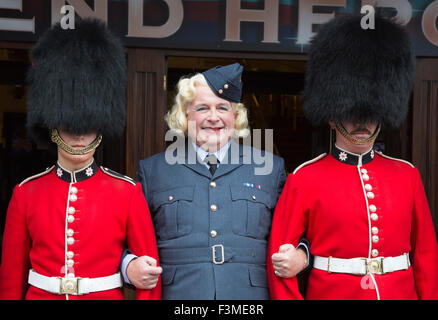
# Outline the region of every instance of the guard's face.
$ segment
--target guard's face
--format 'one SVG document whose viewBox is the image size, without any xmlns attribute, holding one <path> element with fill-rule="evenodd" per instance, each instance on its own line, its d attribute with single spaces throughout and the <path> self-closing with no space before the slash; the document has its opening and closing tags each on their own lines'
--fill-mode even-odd
<svg viewBox="0 0 438 320">
<path fill-rule="evenodd" d="M 96 139 L 97 135 L 96 133 L 90 133 L 79 135 L 66 131 L 58 130 L 59 135 L 64 141 L 67 144 L 74 149 L 78 150 L 84 148 L 90 144 Z M 58 146 L 58 156 L 70 162 L 78 164 L 85 162 L 89 162 L 94 155 L 96 149 L 84 155 L 72 155 L 63 150 Z"/>
<path fill-rule="evenodd" d="M 375 131 L 378 125 L 378 122 L 362 123 L 357 121 L 355 122 L 345 122 L 345 120 L 342 124 L 349 134 L 356 138 L 361 140 L 365 140 L 371 137 L 371 136 Z"/>
<path fill-rule="evenodd" d="M 235 114 L 229 101 L 222 99 L 215 95 L 208 85 L 196 85 L 196 97 L 187 107 L 188 133 L 189 137 L 194 141 L 196 141 L 197 145 L 210 152 L 216 151 L 226 144 L 231 138 L 234 130 L 235 122 Z"/>
<path fill-rule="evenodd" d="M 58 130 L 59 134 L 64 141 L 65 142 L 71 147 L 77 150 L 82 149 L 90 144 L 96 139 L 97 135 L 96 133 L 89 133 L 78 135 L 68 132 L 69 131 Z"/>
<path fill-rule="evenodd" d="M 332 129 L 335 129 L 336 133 L 336 143 L 339 147 L 351 152 L 356 153 L 362 153 L 367 151 L 374 146 L 374 140 L 370 141 L 367 141 L 375 132 L 378 126 L 377 122 L 364 123 L 351 121 L 349 122 L 345 121 L 341 123 L 349 135 L 357 140 L 361 140 L 365 142 L 359 144 L 353 141 L 339 132 L 334 122 L 328 121 Z"/>
</svg>

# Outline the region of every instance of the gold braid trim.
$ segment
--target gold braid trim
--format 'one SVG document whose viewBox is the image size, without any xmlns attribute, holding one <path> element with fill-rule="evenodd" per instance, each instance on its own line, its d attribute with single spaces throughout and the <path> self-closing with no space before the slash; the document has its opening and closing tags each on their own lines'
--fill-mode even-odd
<svg viewBox="0 0 438 320">
<path fill-rule="evenodd" d="M 82 149 L 75 149 L 66 144 L 65 142 L 60 136 L 57 129 L 53 129 L 50 131 L 51 139 L 54 143 L 55 143 L 62 149 L 68 153 L 72 155 L 84 155 L 88 153 L 97 148 L 100 144 L 102 140 L 102 135 L 100 135 L 91 143 L 87 146 Z"/>
<path fill-rule="evenodd" d="M 342 124 L 343 123 L 336 122 L 335 124 L 337 129 L 341 134 L 343 136 L 351 142 L 358 145 L 367 144 L 374 141 L 377 137 L 380 132 L 381 128 L 381 124 L 379 123 L 375 131 L 369 138 L 365 139 L 358 139 L 349 134 Z"/>
</svg>

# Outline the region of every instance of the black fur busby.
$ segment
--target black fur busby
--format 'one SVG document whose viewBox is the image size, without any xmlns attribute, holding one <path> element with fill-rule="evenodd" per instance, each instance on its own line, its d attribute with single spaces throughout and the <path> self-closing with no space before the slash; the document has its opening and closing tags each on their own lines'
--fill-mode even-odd
<svg viewBox="0 0 438 320">
<path fill-rule="evenodd" d="M 124 51 L 119 39 L 111 34 L 104 23 L 96 19 L 77 20 L 74 29 L 63 29 L 59 23 L 44 33 L 32 50 L 33 64 L 28 73 L 28 80 L 30 84 L 27 102 L 27 126 L 30 137 L 36 140 L 42 139 L 47 141 L 49 129 L 60 129 L 79 134 L 93 132 L 106 136 L 113 137 L 122 134 L 125 126 L 126 66 Z"/>
<path fill-rule="evenodd" d="M 362 15 L 344 15 L 333 19 L 321 27 L 319 32 L 312 41 L 306 75 L 304 93 L 304 113 L 313 124 L 331 121 L 358 121 L 365 122 L 376 121 L 392 127 L 398 127 L 403 122 L 408 110 L 409 101 L 414 79 L 414 59 L 409 38 L 404 28 L 380 16 L 375 16 L 375 29 L 362 29 L 361 24 Z"/>
</svg>

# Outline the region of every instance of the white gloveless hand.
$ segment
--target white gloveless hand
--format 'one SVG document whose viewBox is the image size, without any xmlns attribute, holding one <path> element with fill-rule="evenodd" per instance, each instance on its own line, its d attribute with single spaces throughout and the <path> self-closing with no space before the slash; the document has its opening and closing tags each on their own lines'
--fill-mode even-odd
<svg viewBox="0 0 438 320">
<path fill-rule="evenodd" d="M 307 262 L 307 257 L 305 252 L 299 249 L 298 250 L 291 244 L 284 244 L 279 247 L 279 251 L 272 255 L 272 261 L 275 274 L 279 277 L 286 278 L 291 278 L 295 276 L 303 270 L 304 270 Z"/>
<path fill-rule="evenodd" d="M 128 265 L 126 272 L 129 280 L 136 288 L 141 289 L 152 289 L 156 286 L 159 277 L 162 272 L 162 268 L 157 266 L 157 262 L 154 258 L 147 256 L 143 256 L 131 261 Z"/>
</svg>

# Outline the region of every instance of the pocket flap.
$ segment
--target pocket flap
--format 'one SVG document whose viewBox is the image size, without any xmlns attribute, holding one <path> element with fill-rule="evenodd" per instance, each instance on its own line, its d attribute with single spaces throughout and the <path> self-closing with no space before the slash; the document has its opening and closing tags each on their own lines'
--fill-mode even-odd
<svg viewBox="0 0 438 320">
<path fill-rule="evenodd" d="M 262 267 L 258 266 L 251 266 L 250 264 L 249 269 L 249 274 L 250 282 L 252 286 L 268 288 L 268 283 L 266 269 Z"/>
<path fill-rule="evenodd" d="M 242 186 L 230 186 L 231 194 L 231 198 L 233 201 L 240 200 L 245 200 L 265 204 L 269 208 L 273 208 L 273 201 L 269 193 L 260 189 L 254 188 L 250 188 Z"/>
<path fill-rule="evenodd" d="M 189 201 L 193 201 L 194 193 L 194 186 L 185 186 L 183 187 L 179 187 L 157 192 L 151 194 L 151 208 L 154 210 L 165 204 L 169 204 L 182 200 Z"/>
<path fill-rule="evenodd" d="M 162 280 L 162 285 L 169 285 L 173 283 L 176 271 L 176 266 L 170 265 L 161 265 L 161 266 L 163 269 L 162 276 L 161 274 Z"/>
</svg>

